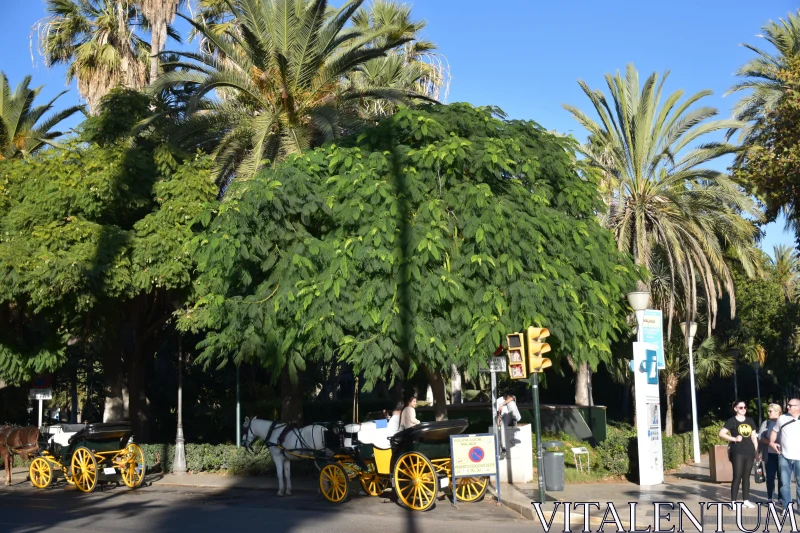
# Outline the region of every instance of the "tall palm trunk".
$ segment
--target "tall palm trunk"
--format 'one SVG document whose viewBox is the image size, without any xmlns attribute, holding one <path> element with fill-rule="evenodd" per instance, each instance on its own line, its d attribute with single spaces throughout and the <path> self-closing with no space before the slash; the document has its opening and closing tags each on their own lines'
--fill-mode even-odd
<svg viewBox="0 0 800 533">
<path fill-rule="evenodd" d="M 664 372 L 665 392 L 667 406 L 664 431 L 665 436 L 671 436 L 673 433 L 673 410 L 674 398 L 677 390 L 678 380 L 677 374 Z"/>
<path fill-rule="evenodd" d="M 151 83 L 157 79 L 159 74 L 159 53 L 163 51 L 166 45 L 167 33 L 167 26 L 173 20 L 179 4 L 181 0 L 140 0 L 139 2 L 142 12 L 150 23 L 151 29 L 151 48 L 150 71 L 149 79 Z"/>
</svg>

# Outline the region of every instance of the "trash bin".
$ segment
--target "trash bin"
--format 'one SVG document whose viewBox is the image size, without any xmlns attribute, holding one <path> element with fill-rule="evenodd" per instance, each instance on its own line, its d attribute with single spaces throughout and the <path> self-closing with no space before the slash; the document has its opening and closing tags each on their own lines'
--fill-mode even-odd
<svg viewBox="0 0 800 533">
<path fill-rule="evenodd" d="M 545 449 L 543 453 L 543 468 L 545 485 L 545 489 L 549 491 L 563 491 L 565 486 L 565 464 L 564 453 L 556 450 L 562 446 L 562 442 L 557 441 L 542 442 Z"/>
</svg>

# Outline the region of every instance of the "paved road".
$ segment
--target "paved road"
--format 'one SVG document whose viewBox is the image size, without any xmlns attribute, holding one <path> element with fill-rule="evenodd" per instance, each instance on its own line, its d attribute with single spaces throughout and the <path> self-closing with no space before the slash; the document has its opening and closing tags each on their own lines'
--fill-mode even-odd
<svg viewBox="0 0 800 533">
<path fill-rule="evenodd" d="M 233 489 L 212 489 L 159 486 L 157 482 L 132 492 L 124 487 L 115 487 L 89 494 L 80 493 L 72 487 L 61 485 L 44 490 L 33 489 L 28 482 L 17 478 L 11 487 L 0 486 L 0 531 L 10 533 L 46 532 L 50 533 L 101 532 L 115 533 L 206 532 L 222 533 L 271 532 L 366 532 L 370 533 L 448 531 L 463 533 L 494 531 L 530 533 L 539 529 L 506 508 L 497 507 L 491 501 L 460 505 L 457 510 L 446 500 L 439 501 L 433 509 L 424 513 L 408 511 L 385 499 L 356 496 L 338 506 L 333 506 L 312 491 L 297 492 L 291 497 L 279 498 L 271 491 Z"/>
</svg>

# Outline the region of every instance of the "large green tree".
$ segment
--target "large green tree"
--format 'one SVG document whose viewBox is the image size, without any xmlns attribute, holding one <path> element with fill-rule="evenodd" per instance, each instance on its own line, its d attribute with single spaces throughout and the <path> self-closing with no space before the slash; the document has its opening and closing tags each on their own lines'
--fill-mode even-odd
<svg viewBox="0 0 800 533">
<path fill-rule="evenodd" d="M 170 333 L 170 319 L 190 283 L 194 261 L 186 246 L 192 237 L 192 222 L 216 193 L 208 158 L 181 155 L 153 138 L 151 131 L 137 139 L 122 134 L 151 111 L 148 99 L 137 93 L 116 91 L 107 96 L 105 111 L 85 122 L 83 135 L 63 148 L 43 151 L 25 160 L 0 162 L 4 179 L 0 185 L 0 318 L 6 326 L 0 332 L 0 379 L 18 385 L 41 373 L 55 370 L 65 363 L 69 348 L 102 357 L 106 396 L 104 420 L 130 418 L 139 439 L 148 439 L 147 377 L 152 371 L 152 357 Z"/>
<path fill-rule="evenodd" d="M 579 81 L 599 120 L 572 106 L 564 106 L 589 133 L 589 141 L 581 147 L 581 152 L 602 175 L 606 202 L 609 208 L 603 223 L 614 232 L 619 250 L 629 252 L 637 264 L 653 270 L 654 262 L 661 260 L 668 268 L 671 281 L 666 301 L 656 303 L 667 310 L 668 332 L 670 337 L 676 298 L 682 298 L 691 317 L 697 312 L 698 291 L 703 291 L 707 308 L 709 335 L 717 318 L 717 301 L 725 292 L 731 296 L 731 313 L 735 313 L 734 284 L 724 253 L 730 249 L 748 273 L 752 273 L 759 252 L 754 245 L 758 230 L 751 220 L 761 216 L 753 200 L 727 175 L 707 166 L 719 157 L 735 151 L 735 146 L 710 140 L 709 134 L 739 126 L 738 122 L 731 120 L 709 120 L 718 114 L 712 107 L 691 108 L 711 92 L 697 92 L 682 101 L 683 90 L 676 91 L 661 99 L 666 76 L 649 75 L 642 86 L 634 65 L 628 65 L 625 76 L 606 74 L 609 97 Z"/>
<path fill-rule="evenodd" d="M 611 233 L 599 225 L 595 213 L 603 208 L 593 179 L 582 180 L 575 165 L 573 140 L 548 133 L 533 122 L 504 120 L 497 110 L 459 104 L 414 111 L 405 109 L 358 136 L 293 157 L 246 182 L 236 184 L 197 243 L 198 276 L 195 283 L 195 303 L 181 316 L 182 327 L 207 332 L 202 357 L 210 363 L 258 361 L 290 384 L 311 360 L 336 358 L 351 363 L 370 387 L 375 381 L 400 378 L 422 370 L 433 386 L 437 417 L 445 416 L 442 371 L 449 371 L 451 361 L 475 371 L 479 361 L 488 359 L 507 334 L 535 323 L 550 328 L 556 361 L 567 354 L 594 365 L 609 354 L 609 343 L 625 325 L 624 294 L 636 284 L 637 271 L 627 254 L 617 252 Z M 299 417 L 297 397 L 282 413 L 286 420 Z"/>
<path fill-rule="evenodd" d="M 372 97 L 406 101 L 411 94 L 407 90 L 373 86 L 368 90 L 342 84 L 347 74 L 410 40 L 404 33 L 392 39 L 389 27 L 377 32 L 360 30 L 348 25 L 364 0 L 349 0 L 340 9 L 330 10 L 327 0 L 232 0 L 223 7 L 233 20 L 220 23 L 190 21 L 206 43 L 199 53 L 175 52 L 182 60 L 164 65 L 175 69 L 161 76 L 153 86 L 154 92 L 173 85 L 195 84 L 196 88 L 185 119 L 175 126 L 173 138 L 184 145 L 202 148 L 216 157 L 220 185 L 224 186 L 233 178 L 250 179 L 267 162 L 279 160 L 350 132 L 359 100 Z M 209 99 L 215 91 L 221 98 Z"/>
<path fill-rule="evenodd" d="M 57 112 L 45 118 L 46 114 L 53 109 L 55 103 L 66 91 L 60 93 L 44 105 L 34 105 L 36 97 L 40 94 L 42 87 L 30 88 L 31 76 L 26 76 L 12 92 L 7 78 L 4 72 L 0 71 L 0 159 L 8 159 L 28 156 L 45 146 L 53 144 L 63 133 L 54 129 L 59 123 L 82 110 L 82 106 L 73 106 Z"/>
</svg>

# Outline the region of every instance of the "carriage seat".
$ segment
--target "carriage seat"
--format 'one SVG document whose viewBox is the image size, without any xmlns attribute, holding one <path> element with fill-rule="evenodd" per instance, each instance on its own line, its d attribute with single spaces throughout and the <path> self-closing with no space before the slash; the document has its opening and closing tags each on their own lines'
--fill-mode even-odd
<svg viewBox="0 0 800 533">
<path fill-rule="evenodd" d="M 67 433 L 75 433 L 85 428 L 87 426 L 84 424 L 75 424 L 62 423 L 60 426 L 62 432 Z"/>
<path fill-rule="evenodd" d="M 66 432 L 56 433 L 51 436 L 50 441 L 63 447 L 69 446 L 69 441 L 71 437 L 77 433 L 77 430 L 72 432 Z"/>
<path fill-rule="evenodd" d="M 373 447 L 386 450 L 391 448 L 389 438 L 394 434 L 386 427 L 381 427 L 383 428 L 363 429 L 358 432 L 358 441 L 362 444 L 371 444 Z"/>
</svg>

